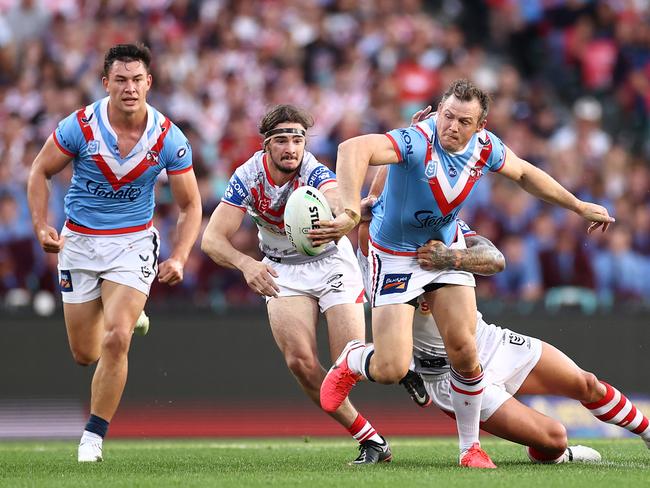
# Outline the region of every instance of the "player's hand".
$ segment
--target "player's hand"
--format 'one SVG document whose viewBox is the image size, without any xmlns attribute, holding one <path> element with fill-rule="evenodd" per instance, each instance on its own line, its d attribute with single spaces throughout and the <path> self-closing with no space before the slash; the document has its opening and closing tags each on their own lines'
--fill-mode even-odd
<svg viewBox="0 0 650 488">
<path fill-rule="evenodd" d="M 158 273 L 158 281 L 173 286 L 179 283 L 183 280 L 183 264 L 177 259 L 170 258 L 160 263 Z"/>
<path fill-rule="evenodd" d="M 372 209 L 378 200 L 376 196 L 369 195 L 361 200 L 360 205 L 361 218 L 361 222 L 366 222 L 372 220 Z"/>
<path fill-rule="evenodd" d="M 358 223 L 359 216 L 357 216 L 357 221 L 345 212 L 341 212 L 335 219 L 327 221 L 318 221 L 317 224 L 320 228 L 310 230 L 308 234 L 315 247 L 316 246 L 333 241 L 337 242 L 354 228 Z"/>
<path fill-rule="evenodd" d="M 65 237 L 59 236 L 58 232 L 52 227 L 46 224 L 36 230 L 36 235 L 43 250 L 48 253 L 58 253 L 62 250 L 65 243 Z"/>
<path fill-rule="evenodd" d="M 241 268 L 242 272 L 249 287 L 256 293 L 263 296 L 273 297 L 277 298 L 280 290 L 272 277 L 278 277 L 278 274 L 273 267 L 259 261 L 251 260 L 252 261 Z"/>
<path fill-rule="evenodd" d="M 587 220 L 592 222 L 587 231 L 589 235 L 601 226 L 602 232 L 606 231 L 611 223 L 615 222 L 615 219 L 609 215 L 607 209 L 603 206 L 587 202 L 580 201 L 578 208 L 577 213 Z"/>
<path fill-rule="evenodd" d="M 431 116 L 432 108 L 430 105 L 425 108 L 414 113 L 411 119 L 411 125 L 414 125 L 420 122 L 425 120 Z"/>
<path fill-rule="evenodd" d="M 453 253 L 443 242 L 435 240 L 430 240 L 422 246 L 417 249 L 417 257 L 418 263 L 422 269 L 429 271 L 434 270 L 438 270 L 449 269 L 453 267 L 453 263 L 454 257 Z"/>
</svg>

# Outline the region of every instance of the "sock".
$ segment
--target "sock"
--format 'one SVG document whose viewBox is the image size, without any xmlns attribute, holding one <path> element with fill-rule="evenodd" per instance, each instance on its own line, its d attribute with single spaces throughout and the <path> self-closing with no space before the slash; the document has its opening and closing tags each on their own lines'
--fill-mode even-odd
<svg viewBox="0 0 650 488">
<path fill-rule="evenodd" d="M 370 368 L 370 361 L 375 352 L 374 344 L 368 344 L 362 353 L 361 360 L 361 373 L 364 377 L 370 381 L 374 382 L 375 381 L 372 377 L 369 370 Z"/>
<path fill-rule="evenodd" d="M 529 458 L 532 462 L 542 464 L 557 464 L 561 463 L 565 461 L 565 455 L 566 451 L 558 457 L 546 454 L 534 448 L 530 447 L 526 447 L 526 451 Z"/>
<path fill-rule="evenodd" d="M 452 368 L 450 369 L 451 385 L 450 394 L 456 418 L 457 427 L 459 438 L 459 445 L 461 453 L 467 450 L 474 444 L 479 442 L 479 425 L 483 391 L 485 386 L 483 369 L 481 365 L 481 373 L 475 377 L 469 378 L 465 378 Z"/>
<path fill-rule="evenodd" d="M 365 345 L 357 346 L 350 350 L 347 357 L 348 366 L 350 370 L 356 374 L 360 374 L 367 378 L 365 370 L 364 365 L 370 359 L 367 359 L 369 353 L 374 353 L 374 344 L 367 344 Z"/>
<path fill-rule="evenodd" d="M 106 436 L 107 430 L 108 430 L 109 422 L 95 415 L 91 414 L 89 418 L 88 422 L 85 427 L 84 436 L 86 432 L 94 434 L 102 439 Z"/>
<path fill-rule="evenodd" d="M 601 381 L 606 388 L 606 394 L 601 400 L 591 403 L 583 403 L 583 406 L 589 410 L 595 417 L 604 422 L 617 425 L 639 435 L 645 439 L 650 439 L 650 422 L 636 406 L 619 391 L 610 385 Z"/>
<path fill-rule="evenodd" d="M 380 436 L 368 421 L 359 413 L 352 425 L 348 428 L 348 432 L 360 443 L 367 441 L 373 441 L 383 445 L 385 443 L 384 439 Z"/>
</svg>

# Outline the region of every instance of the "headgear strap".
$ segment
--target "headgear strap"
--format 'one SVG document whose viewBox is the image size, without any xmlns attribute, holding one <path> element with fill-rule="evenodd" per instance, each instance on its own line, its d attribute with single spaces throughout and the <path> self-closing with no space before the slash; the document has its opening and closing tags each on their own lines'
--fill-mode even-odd
<svg viewBox="0 0 650 488">
<path fill-rule="evenodd" d="M 302 129 L 294 128 L 274 128 L 264 133 L 264 144 L 266 144 L 269 140 L 275 136 L 282 135 L 297 135 L 301 136 L 306 137 L 306 130 Z"/>
</svg>

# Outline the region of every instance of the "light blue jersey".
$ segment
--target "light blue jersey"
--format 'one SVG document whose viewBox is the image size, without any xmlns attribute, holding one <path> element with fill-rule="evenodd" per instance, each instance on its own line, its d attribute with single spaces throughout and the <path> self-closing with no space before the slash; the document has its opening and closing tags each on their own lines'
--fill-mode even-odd
<svg viewBox="0 0 650 488">
<path fill-rule="evenodd" d="M 418 248 L 431 239 L 439 240 L 450 246 L 457 233 L 457 216 L 464 203 L 469 197 L 474 187 L 486 170 L 499 171 L 505 163 L 505 147 L 500 139 L 488 131 L 482 130 L 472 137 L 465 148 L 456 153 L 449 153 L 440 146 L 436 134 L 436 115 L 411 127 L 393 130 L 386 134 L 391 140 L 400 159 L 400 163 L 390 165 L 384 189 L 372 211 L 373 215 L 370 227 L 370 237 L 374 244 L 384 251 L 407 255 L 413 255 Z"/>
<path fill-rule="evenodd" d="M 68 227 L 79 232 L 93 234 L 116 234 L 135 231 L 150 225 L 154 209 L 154 184 L 163 168 L 171 175 L 192 170 L 192 153 L 189 143 L 179 128 L 166 117 L 151 106 L 147 104 L 147 126 L 140 140 L 125 158 L 120 157 L 116 134 L 110 125 L 107 114 L 108 96 L 72 114 L 60 122 L 53 135 L 54 141 L 62 152 L 73 159 L 73 173 L 70 186 L 64 201 Z"/>
</svg>

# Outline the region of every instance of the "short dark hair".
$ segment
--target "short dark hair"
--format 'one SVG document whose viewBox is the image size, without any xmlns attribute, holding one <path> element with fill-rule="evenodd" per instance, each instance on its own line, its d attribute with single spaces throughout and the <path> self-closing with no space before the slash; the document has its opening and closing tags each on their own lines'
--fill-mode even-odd
<svg viewBox="0 0 650 488">
<path fill-rule="evenodd" d="M 305 111 L 292 105 L 286 104 L 282 104 L 274 107 L 267 112 L 262 119 L 259 125 L 259 133 L 263 135 L 275 127 L 279 124 L 288 122 L 301 124 L 306 130 L 314 125 L 313 117 Z"/>
<path fill-rule="evenodd" d="M 480 106 L 482 110 L 478 122 L 481 123 L 486 119 L 489 111 L 490 97 L 488 93 L 482 90 L 475 85 L 468 79 L 459 79 L 454 81 L 444 93 L 441 100 L 441 104 L 453 95 L 459 100 L 465 102 L 469 102 L 475 99 L 479 101 Z"/>
<path fill-rule="evenodd" d="M 112 66 L 115 61 L 129 62 L 134 61 L 141 61 L 145 66 L 148 73 L 150 73 L 150 65 L 152 56 L 149 48 L 141 43 L 136 44 L 119 44 L 110 48 L 107 52 L 104 59 L 104 65 L 103 76 L 107 77 Z"/>
</svg>

